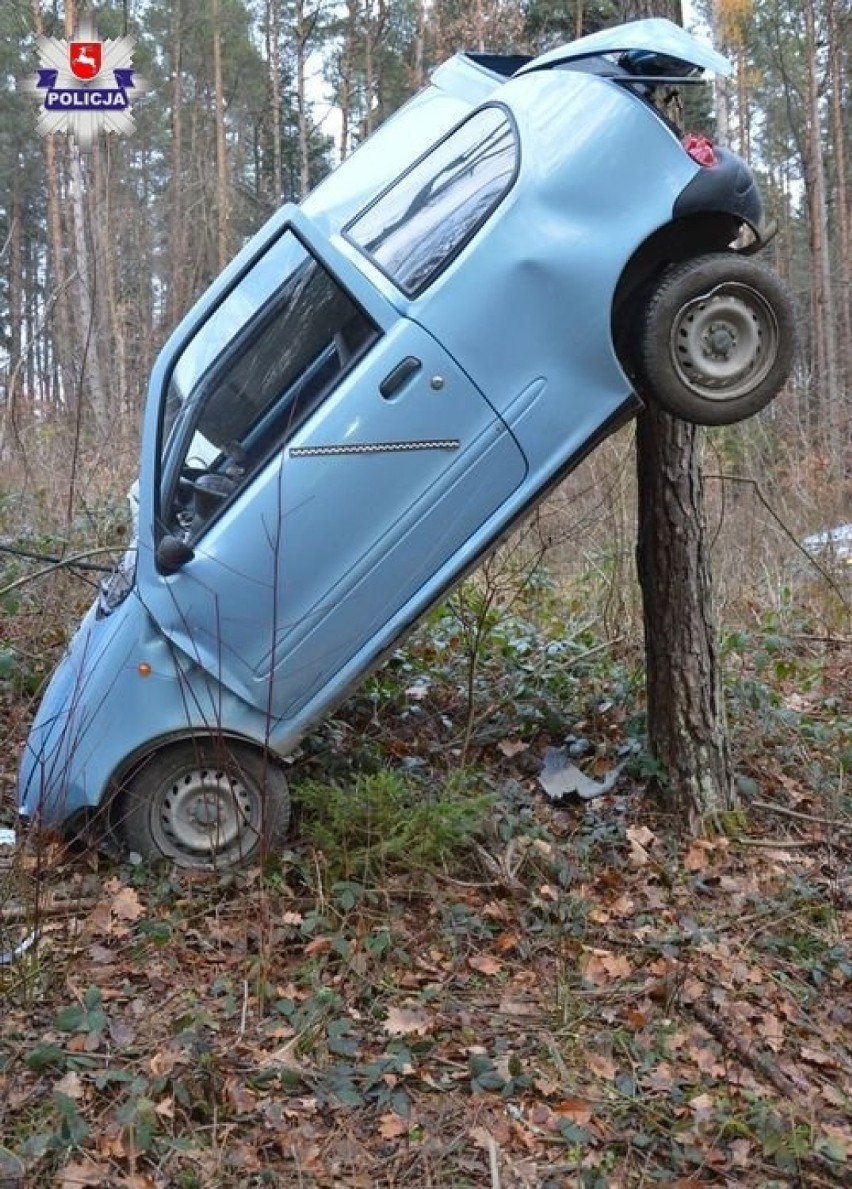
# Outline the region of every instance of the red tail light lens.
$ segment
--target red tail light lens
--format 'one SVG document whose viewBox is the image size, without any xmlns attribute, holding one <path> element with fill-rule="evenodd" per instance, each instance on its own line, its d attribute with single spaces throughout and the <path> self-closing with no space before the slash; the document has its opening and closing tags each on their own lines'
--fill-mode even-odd
<svg viewBox="0 0 852 1189">
<path fill-rule="evenodd" d="M 682 144 L 688 155 L 700 165 L 707 167 L 715 165 L 717 160 L 711 140 L 705 136 L 689 132 L 683 139 Z"/>
</svg>

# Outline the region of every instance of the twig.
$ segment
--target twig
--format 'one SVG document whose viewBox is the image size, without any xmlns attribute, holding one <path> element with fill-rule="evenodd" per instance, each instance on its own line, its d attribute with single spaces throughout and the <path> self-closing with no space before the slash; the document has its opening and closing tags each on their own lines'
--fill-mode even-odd
<svg viewBox="0 0 852 1189">
<path fill-rule="evenodd" d="M 248 979 L 243 979 L 243 999 L 239 1035 L 241 1039 L 245 1035 L 249 1002 Z"/>
<path fill-rule="evenodd" d="M 852 833 L 852 824 L 848 825 L 834 820 L 790 809 L 773 803 L 760 800 L 751 800 L 748 804 L 756 808 L 761 809 L 794 819 L 814 824 L 822 825 L 846 833 Z"/>
<path fill-rule="evenodd" d="M 782 1094 L 791 1100 L 798 1101 L 799 1093 L 792 1081 L 786 1077 L 772 1060 L 764 1054 L 753 1051 L 750 1045 L 712 1011 L 697 1001 L 688 1004 L 689 1008 L 707 1031 L 726 1048 L 733 1051 L 744 1062 Z"/>
<path fill-rule="evenodd" d="M 798 550 L 819 573 L 833 590 L 847 610 L 852 610 L 851 606 L 840 587 L 825 567 L 798 541 L 793 533 L 769 502 L 762 489 L 760 482 L 752 477 L 731 475 L 726 473 L 705 474 L 704 478 L 709 479 L 743 484 L 752 487 L 759 501 L 783 532 Z"/>
<path fill-rule="evenodd" d="M 33 918 L 43 919 L 47 917 L 70 915 L 87 911 L 96 906 L 98 899 L 93 897 L 83 899 L 67 900 L 52 900 L 36 905 L 12 905 L 0 908 L 0 923 L 16 923 Z"/>
<path fill-rule="evenodd" d="M 115 554 L 122 551 L 113 546 L 104 546 L 83 551 L 51 564 L 28 575 L 23 576 L 0 589 L 0 597 L 4 596 L 14 590 L 30 582 L 45 576 L 59 569 L 72 567 L 85 558 L 101 554 Z"/>
<path fill-rule="evenodd" d="M 804 848 L 829 845 L 826 839 L 818 838 L 807 840 L 790 840 L 763 838 L 737 837 L 734 841 L 736 845 L 749 847 L 783 849 Z"/>
<path fill-rule="evenodd" d="M 487 1136 L 491 1185 L 491 1189 L 501 1189 L 501 1182 L 498 1158 L 497 1145 L 492 1135 L 489 1132 Z"/>
<path fill-rule="evenodd" d="M 63 557 L 49 554 L 39 553 L 0 543 L 0 552 L 24 559 L 44 562 L 53 565 L 63 565 L 67 562 Z M 109 567 L 97 564 L 81 562 L 76 564 L 76 568 L 83 570 L 90 570 L 102 573 L 108 571 Z"/>
</svg>

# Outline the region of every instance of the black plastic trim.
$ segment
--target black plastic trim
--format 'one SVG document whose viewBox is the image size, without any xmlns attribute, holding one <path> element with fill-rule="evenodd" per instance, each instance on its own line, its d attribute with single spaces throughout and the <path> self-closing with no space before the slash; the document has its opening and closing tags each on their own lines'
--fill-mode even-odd
<svg viewBox="0 0 852 1189">
<path fill-rule="evenodd" d="M 673 206 L 673 218 L 678 219 L 691 215 L 709 212 L 718 212 L 734 216 L 739 220 L 748 224 L 757 232 L 763 223 L 763 207 L 755 179 L 746 162 L 729 149 L 714 144 L 714 150 L 717 160 L 716 165 L 700 167 L 699 171 L 681 192 Z"/>
</svg>

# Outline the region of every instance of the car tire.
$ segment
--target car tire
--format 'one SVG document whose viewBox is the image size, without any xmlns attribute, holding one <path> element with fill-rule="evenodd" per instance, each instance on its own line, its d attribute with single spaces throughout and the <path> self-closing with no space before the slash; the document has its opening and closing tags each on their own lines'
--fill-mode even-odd
<svg viewBox="0 0 852 1189">
<path fill-rule="evenodd" d="M 127 848 L 148 860 L 167 859 L 184 868 L 220 870 L 252 863 L 286 836 L 290 818 L 290 801 L 287 781 L 281 768 L 264 751 L 233 740 L 212 737 L 187 739 L 167 746 L 141 765 L 119 791 L 117 824 Z"/>
<path fill-rule="evenodd" d="M 643 397 L 686 421 L 711 426 L 727 425 L 755 415 L 775 397 L 791 372 L 795 345 L 795 314 L 787 290 L 773 273 L 753 260 L 730 253 L 713 253 L 668 268 L 652 290 L 641 315 L 634 361 L 638 391 Z"/>
</svg>

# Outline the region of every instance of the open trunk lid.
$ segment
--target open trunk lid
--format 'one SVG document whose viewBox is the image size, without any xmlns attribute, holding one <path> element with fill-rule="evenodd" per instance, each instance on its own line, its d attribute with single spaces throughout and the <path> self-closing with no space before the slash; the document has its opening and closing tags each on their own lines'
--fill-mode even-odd
<svg viewBox="0 0 852 1189">
<path fill-rule="evenodd" d="M 631 51 L 641 51 L 677 60 L 691 66 L 726 76 L 731 73 L 731 65 L 723 56 L 697 40 L 671 21 L 660 17 L 631 22 L 600 31 L 554 49 L 536 58 L 517 71 L 519 75 L 568 63 L 585 58 Z"/>
</svg>

